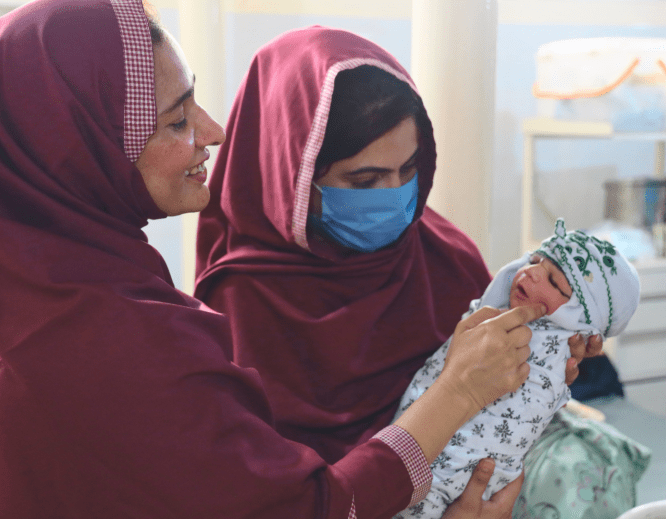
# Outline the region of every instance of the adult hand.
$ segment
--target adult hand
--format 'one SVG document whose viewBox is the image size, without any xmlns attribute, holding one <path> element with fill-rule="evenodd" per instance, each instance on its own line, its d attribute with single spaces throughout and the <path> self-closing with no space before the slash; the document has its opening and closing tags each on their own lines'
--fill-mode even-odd
<svg viewBox="0 0 666 519">
<path fill-rule="evenodd" d="M 544 315 L 545 307 L 541 305 L 523 306 L 504 312 L 485 307 L 459 322 L 447 352 L 443 371 L 431 386 L 396 420 L 395 425 L 405 430 L 417 441 L 428 463 L 432 463 L 458 429 L 482 408 L 508 392 L 517 390 L 527 377 L 530 369 L 526 361 L 530 354 L 529 342 L 532 334 L 525 324 Z"/>
<path fill-rule="evenodd" d="M 471 478 L 462 494 L 448 507 L 441 519 L 510 519 L 515 502 L 520 492 L 525 473 L 521 473 L 520 477 L 492 496 L 489 501 L 485 501 L 481 498 L 494 471 L 494 460 L 487 458 L 480 461 L 472 474 Z"/>
<path fill-rule="evenodd" d="M 485 306 L 459 322 L 454 332 L 442 376 L 454 381 L 456 390 L 468 397 L 472 408 L 476 407 L 476 412 L 508 392 L 517 390 L 526 379 L 530 370 L 529 366 L 526 362 L 530 354 L 529 342 L 533 333 L 525 324 L 544 315 L 545 309 L 544 305 L 519 306 L 504 312 Z"/>
<path fill-rule="evenodd" d="M 579 370 L 578 365 L 584 358 L 597 356 L 602 353 L 603 342 L 600 335 L 595 335 L 590 337 L 586 343 L 580 334 L 576 334 L 569 338 L 568 342 L 571 352 L 571 358 L 567 360 L 565 371 L 565 380 L 567 385 L 572 384 L 579 375 Z"/>
</svg>

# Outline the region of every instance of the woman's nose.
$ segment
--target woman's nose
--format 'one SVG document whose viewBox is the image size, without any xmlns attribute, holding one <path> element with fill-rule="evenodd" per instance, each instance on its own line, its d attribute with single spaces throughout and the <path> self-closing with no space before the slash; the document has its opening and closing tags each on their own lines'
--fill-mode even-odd
<svg viewBox="0 0 666 519">
<path fill-rule="evenodd" d="M 220 145 L 225 141 L 226 137 L 224 130 L 202 107 L 201 110 L 199 125 L 197 129 L 197 145 L 200 147 L 204 147 L 210 145 Z"/>
<path fill-rule="evenodd" d="M 384 179 L 385 180 L 383 188 L 398 188 L 402 186 L 402 180 L 399 172 L 395 171 L 397 172 L 392 172 L 387 175 Z"/>
</svg>

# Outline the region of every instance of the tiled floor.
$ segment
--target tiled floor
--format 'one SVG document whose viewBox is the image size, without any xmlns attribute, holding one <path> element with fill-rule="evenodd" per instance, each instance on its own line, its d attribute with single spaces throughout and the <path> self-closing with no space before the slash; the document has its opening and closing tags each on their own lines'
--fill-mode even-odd
<svg viewBox="0 0 666 519">
<path fill-rule="evenodd" d="M 652 458 L 647 470 L 637 484 L 637 505 L 660 500 L 666 500 L 666 418 L 651 413 L 621 398 L 615 397 L 609 399 L 597 399 L 584 402 L 606 414 L 606 422 L 614 426 L 621 432 L 652 449 Z M 665 394 L 660 398 L 666 398 Z"/>
</svg>

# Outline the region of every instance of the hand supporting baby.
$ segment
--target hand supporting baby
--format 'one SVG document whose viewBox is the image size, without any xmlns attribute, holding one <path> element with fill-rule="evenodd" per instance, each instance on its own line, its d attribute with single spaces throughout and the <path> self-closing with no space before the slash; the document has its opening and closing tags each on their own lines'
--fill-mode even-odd
<svg viewBox="0 0 666 519">
<path fill-rule="evenodd" d="M 494 495 L 487 501 L 481 498 L 493 473 L 495 465 L 493 459 L 488 458 L 480 461 L 473 473 L 463 493 L 448 507 L 441 519 L 511 519 L 514 504 L 520 492 L 524 477 L 524 472 L 515 480 Z"/>
</svg>

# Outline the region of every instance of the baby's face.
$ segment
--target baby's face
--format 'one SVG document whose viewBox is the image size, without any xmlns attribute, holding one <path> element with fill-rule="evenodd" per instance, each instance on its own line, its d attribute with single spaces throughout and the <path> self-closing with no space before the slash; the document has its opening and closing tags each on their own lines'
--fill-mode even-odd
<svg viewBox="0 0 666 519">
<path fill-rule="evenodd" d="M 571 298 L 572 290 L 564 274 L 552 261 L 538 254 L 533 254 L 530 259 L 530 263 L 518 270 L 512 282 L 509 301 L 511 308 L 533 304 L 543 303 L 547 309 L 546 315 L 550 315 Z"/>
</svg>

